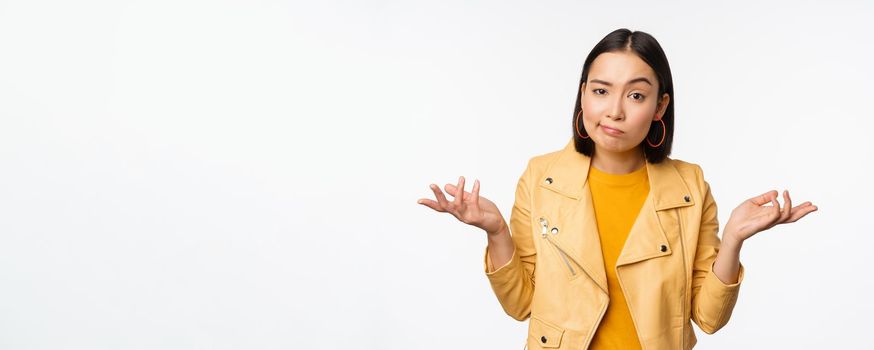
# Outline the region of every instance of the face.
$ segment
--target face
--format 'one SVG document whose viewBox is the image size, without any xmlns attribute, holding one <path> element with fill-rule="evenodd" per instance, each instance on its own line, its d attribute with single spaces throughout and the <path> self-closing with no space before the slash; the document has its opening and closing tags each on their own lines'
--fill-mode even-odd
<svg viewBox="0 0 874 350">
<path fill-rule="evenodd" d="M 596 153 L 605 151 L 616 153 L 635 151 L 644 140 L 653 122 L 658 120 L 663 116 L 669 101 L 669 95 L 657 96 L 659 87 L 655 73 L 649 65 L 632 52 L 607 52 L 601 54 L 595 59 L 590 67 L 587 81 L 582 86 L 581 104 L 585 129 L 595 143 Z"/>
</svg>

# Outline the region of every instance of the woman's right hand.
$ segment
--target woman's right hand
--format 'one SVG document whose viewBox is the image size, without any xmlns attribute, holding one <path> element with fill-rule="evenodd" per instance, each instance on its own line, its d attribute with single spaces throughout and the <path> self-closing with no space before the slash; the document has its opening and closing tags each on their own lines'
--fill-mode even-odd
<svg viewBox="0 0 874 350">
<path fill-rule="evenodd" d="M 486 198 L 479 196 L 480 185 L 478 180 L 475 181 L 471 192 L 465 192 L 464 187 L 465 179 L 461 175 L 457 186 L 450 184 L 446 184 L 445 188 L 446 192 L 454 197 L 453 201 L 449 202 L 438 186 L 434 184 L 429 185 L 436 197 L 437 201 L 424 198 L 418 200 L 417 203 L 424 205 L 438 212 L 447 212 L 453 215 L 461 222 L 481 228 L 491 235 L 500 233 L 505 228 L 506 223 L 503 217 L 494 203 Z"/>
</svg>

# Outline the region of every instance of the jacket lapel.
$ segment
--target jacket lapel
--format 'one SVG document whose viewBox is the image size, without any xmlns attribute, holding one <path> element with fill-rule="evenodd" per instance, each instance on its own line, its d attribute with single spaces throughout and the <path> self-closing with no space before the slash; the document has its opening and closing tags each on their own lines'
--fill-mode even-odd
<svg viewBox="0 0 874 350">
<path fill-rule="evenodd" d="M 571 207 L 561 211 L 558 218 L 560 223 L 574 231 L 556 235 L 552 238 L 606 293 L 607 285 L 605 269 L 591 192 L 589 188 L 588 171 L 591 164 L 591 158 L 576 151 L 572 137 L 567 144 L 547 167 L 538 182 L 541 187 L 573 200 Z M 695 205 L 688 187 L 673 164 L 672 158 L 657 164 L 646 163 L 650 190 L 630 231 L 627 239 L 617 261 L 617 267 L 672 253 L 672 248 L 662 225 L 660 216 L 668 215 L 666 210 L 678 207 Z"/>
<path fill-rule="evenodd" d="M 669 218 L 663 216 L 669 215 L 668 209 L 692 205 L 694 204 L 688 187 L 670 160 L 666 160 L 658 164 L 646 163 L 650 187 L 650 191 L 629 233 L 624 246 L 617 260 L 617 267 L 652 258 L 672 254 L 672 248 L 662 224 Z"/>
</svg>

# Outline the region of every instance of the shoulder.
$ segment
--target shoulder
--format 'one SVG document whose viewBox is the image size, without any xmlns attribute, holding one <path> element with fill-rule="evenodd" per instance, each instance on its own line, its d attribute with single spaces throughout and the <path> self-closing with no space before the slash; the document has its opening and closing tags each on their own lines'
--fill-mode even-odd
<svg viewBox="0 0 874 350">
<path fill-rule="evenodd" d="M 568 161 L 570 151 L 567 146 L 563 149 L 554 150 L 529 156 L 523 177 L 527 177 L 529 179 L 540 178 L 558 163 L 567 165 Z M 579 154 L 580 157 L 585 155 Z"/>
<path fill-rule="evenodd" d="M 667 157 L 664 161 L 665 162 L 672 165 L 678 172 L 683 178 L 695 178 L 703 176 L 703 169 L 699 164 L 691 162 L 684 160 Z"/>
<path fill-rule="evenodd" d="M 703 193 L 709 190 L 709 183 L 706 181 L 703 169 L 699 164 L 683 160 L 668 158 L 664 162 L 669 162 L 688 186 L 697 190 Z"/>
<path fill-rule="evenodd" d="M 528 167 L 535 170 L 540 169 L 545 169 L 556 160 L 557 160 L 564 151 L 565 150 L 556 150 L 545 153 L 537 154 L 529 157 L 528 163 Z"/>
</svg>

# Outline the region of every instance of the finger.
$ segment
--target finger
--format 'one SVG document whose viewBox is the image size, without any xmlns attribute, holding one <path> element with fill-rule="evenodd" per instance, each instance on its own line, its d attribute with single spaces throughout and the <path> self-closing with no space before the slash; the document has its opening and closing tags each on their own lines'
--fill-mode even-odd
<svg viewBox="0 0 874 350">
<path fill-rule="evenodd" d="M 460 176 L 455 195 L 454 194 L 453 204 L 458 207 L 460 208 L 461 207 L 463 203 L 464 191 L 464 181 L 465 181 L 463 176 Z"/>
<path fill-rule="evenodd" d="M 791 210 L 792 208 L 791 203 L 791 199 L 788 190 L 784 190 L 783 195 L 784 193 L 784 199 L 783 208 L 781 211 L 780 222 L 785 222 L 791 215 Z"/>
<path fill-rule="evenodd" d="M 449 201 L 448 203 L 448 201 L 442 192 L 436 184 L 431 184 L 430 187 L 434 193 L 440 207 L 444 209 L 444 210 L 448 208 Z"/>
<path fill-rule="evenodd" d="M 470 201 L 475 208 L 479 207 L 478 206 L 479 199 L 480 183 L 478 179 L 475 179 L 475 181 L 471 192 Z"/>
<path fill-rule="evenodd" d="M 451 184 L 447 184 L 444 186 L 444 190 L 448 193 L 454 196 L 456 192 L 457 188 L 456 185 Z M 465 198 L 470 198 L 468 197 L 472 195 L 472 192 L 466 191 L 464 193 Z"/>
<path fill-rule="evenodd" d="M 780 205 L 775 196 L 772 200 L 773 207 L 772 211 L 770 215 L 772 216 L 772 225 L 775 224 L 780 217 L 781 213 L 781 209 Z"/>
<path fill-rule="evenodd" d="M 447 184 L 444 185 L 444 191 L 446 191 L 446 192 L 454 197 L 457 196 L 457 189 L 456 185 L 447 183 Z"/>
<path fill-rule="evenodd" d="M 804 202 L 806 203 L 794 208 L 791 217 L 786 221 L 790 223 L 794 222 L 814 211 L 818 210 L 818 207 L 814 206 L 809 202 Z"/>
<path fill-rule="evenodd" d="M 791 213 L 790 217 L 796 215 L 794 214 L 800 210 L 812 205 L 812 203 L 808 201 L 796 206 L 791 208 Z"/>
<path fill-rule="evenodd" d="M 792 210 L 793 212 L 798 210 L 799 209 L 804 208 L 808 206 L 812 205 L 812 203 L 808 201 L 792 208 Z"/>
<path fill-rule="evenodd" d="M 776 195 L 777 190 L 772 190 L 767 192 L 749 199 L 747 200 L 750 202 L 758 206 L 761 206 L 767 203 L 773 199 Z"/>
<path fill-rule="evenodd" d="M 421 199 L 417 201 L 417 203 L 428 207 L 436 211 L 441 212 L 445 212 L 445 211 L 439 204 L 439 203 L 433 200 L 427 199 Z"/>
</svg>

